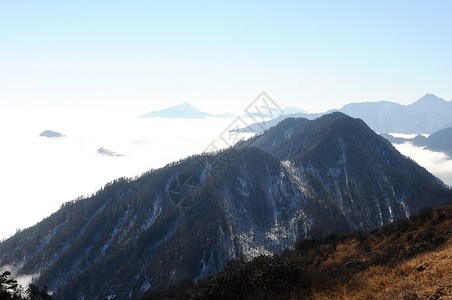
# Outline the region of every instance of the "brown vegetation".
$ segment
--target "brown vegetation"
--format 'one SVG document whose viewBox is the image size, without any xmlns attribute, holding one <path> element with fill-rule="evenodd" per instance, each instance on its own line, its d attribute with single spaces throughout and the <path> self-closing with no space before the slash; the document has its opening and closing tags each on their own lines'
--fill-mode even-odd
<svg viewBox="0 0 452 300">
<path fill-rule="evenodd" d="M 314 290 L 311 296 L 315 299 L 452 299 L 452 242 L 448 240 L 447 244 L 436 251 L 425 253 L 414 258 L 401 263 L 395 267 L 391 266 L 381 265 L 372 266 L 365 270 L 356 274 L 348 281 L 325 290 Z"/>
<path fill-rule="evenodd" d="M 434 210 L 427 208 L 417 215 L 405 220 L 400 220 L 369 232 L 360 231 L 338 236 L 334 234 L 322 239 L 301 240 L 296 245 L 294 250 L 287 250 L 280 254 L 269 257 L 259 257 L 249 262 L 234 261 L 227 264 L 227 268 L 214 277 L 205 279 L 194 284 L 185 284 L 164 292 L 155 292 L 148 295 L 143 299 L 452 299 L 452 206 Z"/>
</svg>

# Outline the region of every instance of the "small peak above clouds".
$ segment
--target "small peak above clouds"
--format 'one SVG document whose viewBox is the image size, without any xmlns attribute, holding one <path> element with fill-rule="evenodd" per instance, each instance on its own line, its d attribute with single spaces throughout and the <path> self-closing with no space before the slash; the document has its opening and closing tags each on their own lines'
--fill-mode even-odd
<svg viewBox="0 0 452 300">
<path fill-rule="evenodd" d="M 184 103 L 174 106 L 161 110 L 152 111 L 138 117 L 143 118 L 172 118 L 195 119 L 203 119 L 209 117 L 217 117 L 224 118 L 233 116 L 232 114 L 226 113 L 216 115 L 206 112 L 199 110 L 189 103 L 185 102 Z"/>
<path fill-rule="evenodd" d="M 422 97 L 412 104 L 410 105 L 423 104 L 435 104 L 447 102 L 445 99 L 436 96 L 436 95 L 429 93 L 428 93 Z"/>
<path fill-rule="evenodd" d="M 47 130 L 43 131 L 39 136 L 41 137 L 52 138 L 61 138 L 65 136 L 65 135 L 62 134 L 58 132 L 49 130 Z"/>
<path fill-rule="evenodd" d="M 103 147 L 102 147 L 97 150 L 97 152 L 98 154 L 106 156 L 117 157 L 123 157 L 124 155 L 111 150 L 107 149 Z"/>
</svg>

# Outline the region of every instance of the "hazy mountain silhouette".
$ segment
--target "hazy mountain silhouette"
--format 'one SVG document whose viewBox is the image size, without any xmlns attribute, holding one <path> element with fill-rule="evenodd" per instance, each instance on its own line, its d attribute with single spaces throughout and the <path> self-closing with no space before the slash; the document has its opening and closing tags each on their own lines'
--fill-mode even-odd
<svg viewBox="0 0 452 300">
<path fill-rule="evenodd" d="M 46 130 L 39 134 L 40 137 L 55 138 L 59 138 L 64 137 L 64 135 L 58 132 L 53 131 L 49 130 Z"/>
<path fill-rule="evenodd" d="M 435 132 L 428 137 L 426 141 L 426 148 L 433 151 L 441 152 L 445 152 L 448 156 L 452 158 L 452 127 L 449 127 Z"/>
<path fill-rule="evenodd" d="M 309 119 L 315 119 L 322 115 L 336 111 L 342 112 L 352 117 L 361 119 L 367 123 L 370 128 L 379 133 L 388 133 L 393 132 L 397 133 L 416 134 L 430 134 L 442 128 L 452 122 L 452 101 L 447 101 L 432 94 L 427 94 L 410 105 L 403 105 L 396 103 L 386 101 L 374 102 L 352 103 L 344 106 L 340 109 L 334 109 L 325 113 L 315 114 L 310 114 L 300 113 L 289 115 L 284 115 L 276 119 L 260 124 L 253 124 L 239 130 L 246 132 L 263 132 L 262 128 L 267 129 L 275 125 L 287 117 L 301 117 Z"/>
<path fill-rule="evenodd" d="M 188 103 L 183 103 L 166 109 L 155 111 L 150 112 L 140 116 L 140 118 L 175 118 L 196 119 L 200 119 L 210 117 L 230 117 L 234 115 L 227 113 L 215 115 L 205 112 L 199 110 L 190 104 Z"/>
<path fill-rule="evenodd" d="M 118 157 L 122 157 L 125 156 L 121 154 L 108 149 L 103 147 L 102 147 L 97 150 L 97 152 L 98 154 L 106 156 Z"/>
<path fill-rule="evenodd" d="M 448 127 L 437 131 L 427 137 L 422 135 L 418 135 L 413 138 L 407 138 L 395 137 L 389 134 L 380 134 L 384 137 L 393 143 L 400 144 L 407 142 L 409 142 L 416 146 L 425 148 L 426 149 L 438 152 L 443 152 L 452 158 L 452 127 Z"/>
</svg>

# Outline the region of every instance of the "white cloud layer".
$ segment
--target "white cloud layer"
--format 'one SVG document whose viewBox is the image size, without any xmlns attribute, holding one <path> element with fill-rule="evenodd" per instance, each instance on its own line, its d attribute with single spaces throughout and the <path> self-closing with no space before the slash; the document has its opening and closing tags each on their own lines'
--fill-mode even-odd
<svg viewBox="0 0 452 300">
<path fill-rule="evenodd" d="M 120 177 L 133 177 L 153 168 L 157 168 L 190 155 L 203 152 L 212 141 L 217 141 L 218 146 L 226 146 L 218 136 L 235 120 L 231 118 L 195 119 L 141 119 L 136 117 L 147 110 L 128 109 L 129 111 L 111 108 L 90 110 L 80 107 L 66 107 L 62 108 L 34 106 L 4 109 L 0 110 L 0 167 L 1 197 L 2 217 L 0 221 L 0 239 L 10 236 L 16 229 L 29 227 L 57 210 L 61 204 L 78 197 L 92 194 L 108 182 Z M 448 184 L 452 186 L 452 161 L 444 154 L 425 150 L 408 144 L 396 145 L 397 149 L 414 160 Z M 48 129 L 62 133 L 66 136 L 60 139 L 51 139 L 39 137 L 40 132 Z M 98 155 L 97 150 L 102 147 L 125 156 L 113 157 Z"/>
<path fill-rule="evenodd" d="M 29 227 L 58 209 L 61 203 L 94 193 L 108 182 L 120 177 L 133 177 L 153 168 L 157 168 L 190 155 L 203 152 L 213 140 L 217 141 L 218 146 L 222 146 L 219 136 L 233 120 L 229 118 L 195 119 L 142 119 L 130 114 L 125 114 L 121 111 L 114 111 L 89 113 L 82 110 L 73 112 L 38 109 L 25 111 L 0 111 L 1 144 L 0 151 L 0 180 L 2 187 L 0 202 L 2 209 L 2 217 L 0 221 L 0 239 L 7 237 L 17 229 Z M 39 137 L 40 132 L 48 129 L 64 134 L 65 138 L 53 139 Z M 100 155 L 96 151 L 102 147 L 125 156 L 113 157 Z"/>
<path fill-rule="evenodd" d="M 444 153 L 431 151 L 420 147 L 417 147 L 408 142 L 402 144 L 394 144 L 398 151 L 407 156 L 411 158 L 430 172 L 439 178 L 445 183 L 450 186 L 452 186 L 452 159 Z"/>
</svg>

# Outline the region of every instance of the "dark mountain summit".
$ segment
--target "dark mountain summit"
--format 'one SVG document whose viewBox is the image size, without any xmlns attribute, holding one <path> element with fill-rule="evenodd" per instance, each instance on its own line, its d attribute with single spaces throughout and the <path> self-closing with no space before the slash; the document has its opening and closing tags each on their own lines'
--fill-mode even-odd
<svg viewBox="0 0 452 300">
<path fill-rule="evenodd" d="M 249 146 L 255 146 L 274 155 L 293 168 L 298 173 L 298 177 L 310 187 L 317 196 L 316 201 L 322 198 L 325 204 L 331 201 L 330 206 L 340 210 L 342 216 L 356 228 L 363 226 L 367 228 L 377 226 L 407 216 L 412 212 L 420 209 L 425 205 L 412 198 L 410 192 L 413 184 L 419 184 L 423 186 L 437 186 L 440 180 L 429 174 L 424 169 L 403 156 L 386 140 L 380 137 L 375 133 L 362 121 L 348 117 L 341 113 L 333 113 L 311 121 L 303 119 L 289 119 L 285 120 L 262 135 L 245 142 Z M 271 135 L 288 137 L 278 143 L 278 139 L 267 139 Z"/>
<path fill-rule="evenodd" d="M 349 117 L 341 113 L 334 113 L 312 121 L 305 119 L 288 119 L 253 139 L 216 153 L 197 155 L 149 172 L 136 179 L 120 179 L 107 185 L 91 197 L 67 203 L 55 213 L 34 226 L 22 231 L 0 244 L 0 265 L 18 265 L 22 274 L 40 274 L 37 283 L 56 291 L 54 299 L 102 298 L 115 295 L 119 299 L 135 298 L 150 289 L 160 289 L 183 281 L 198 280 L 221 270 L 225 262 L 233 258 L 248 259 L 264 254 L 277 253 L 288 247 L 293 247 L 296 240 L 316 233 L 347 232 L 358 229 L 369 229 L 407 216 L 426 206 L 440 206 L 451 200 L 444 197 L 429 197 L 433 194 L 440 195 L 449 192 L 438 179 L 395 150 L 388 141 L 374 133 L 363 121 Z"/>
</svg>

